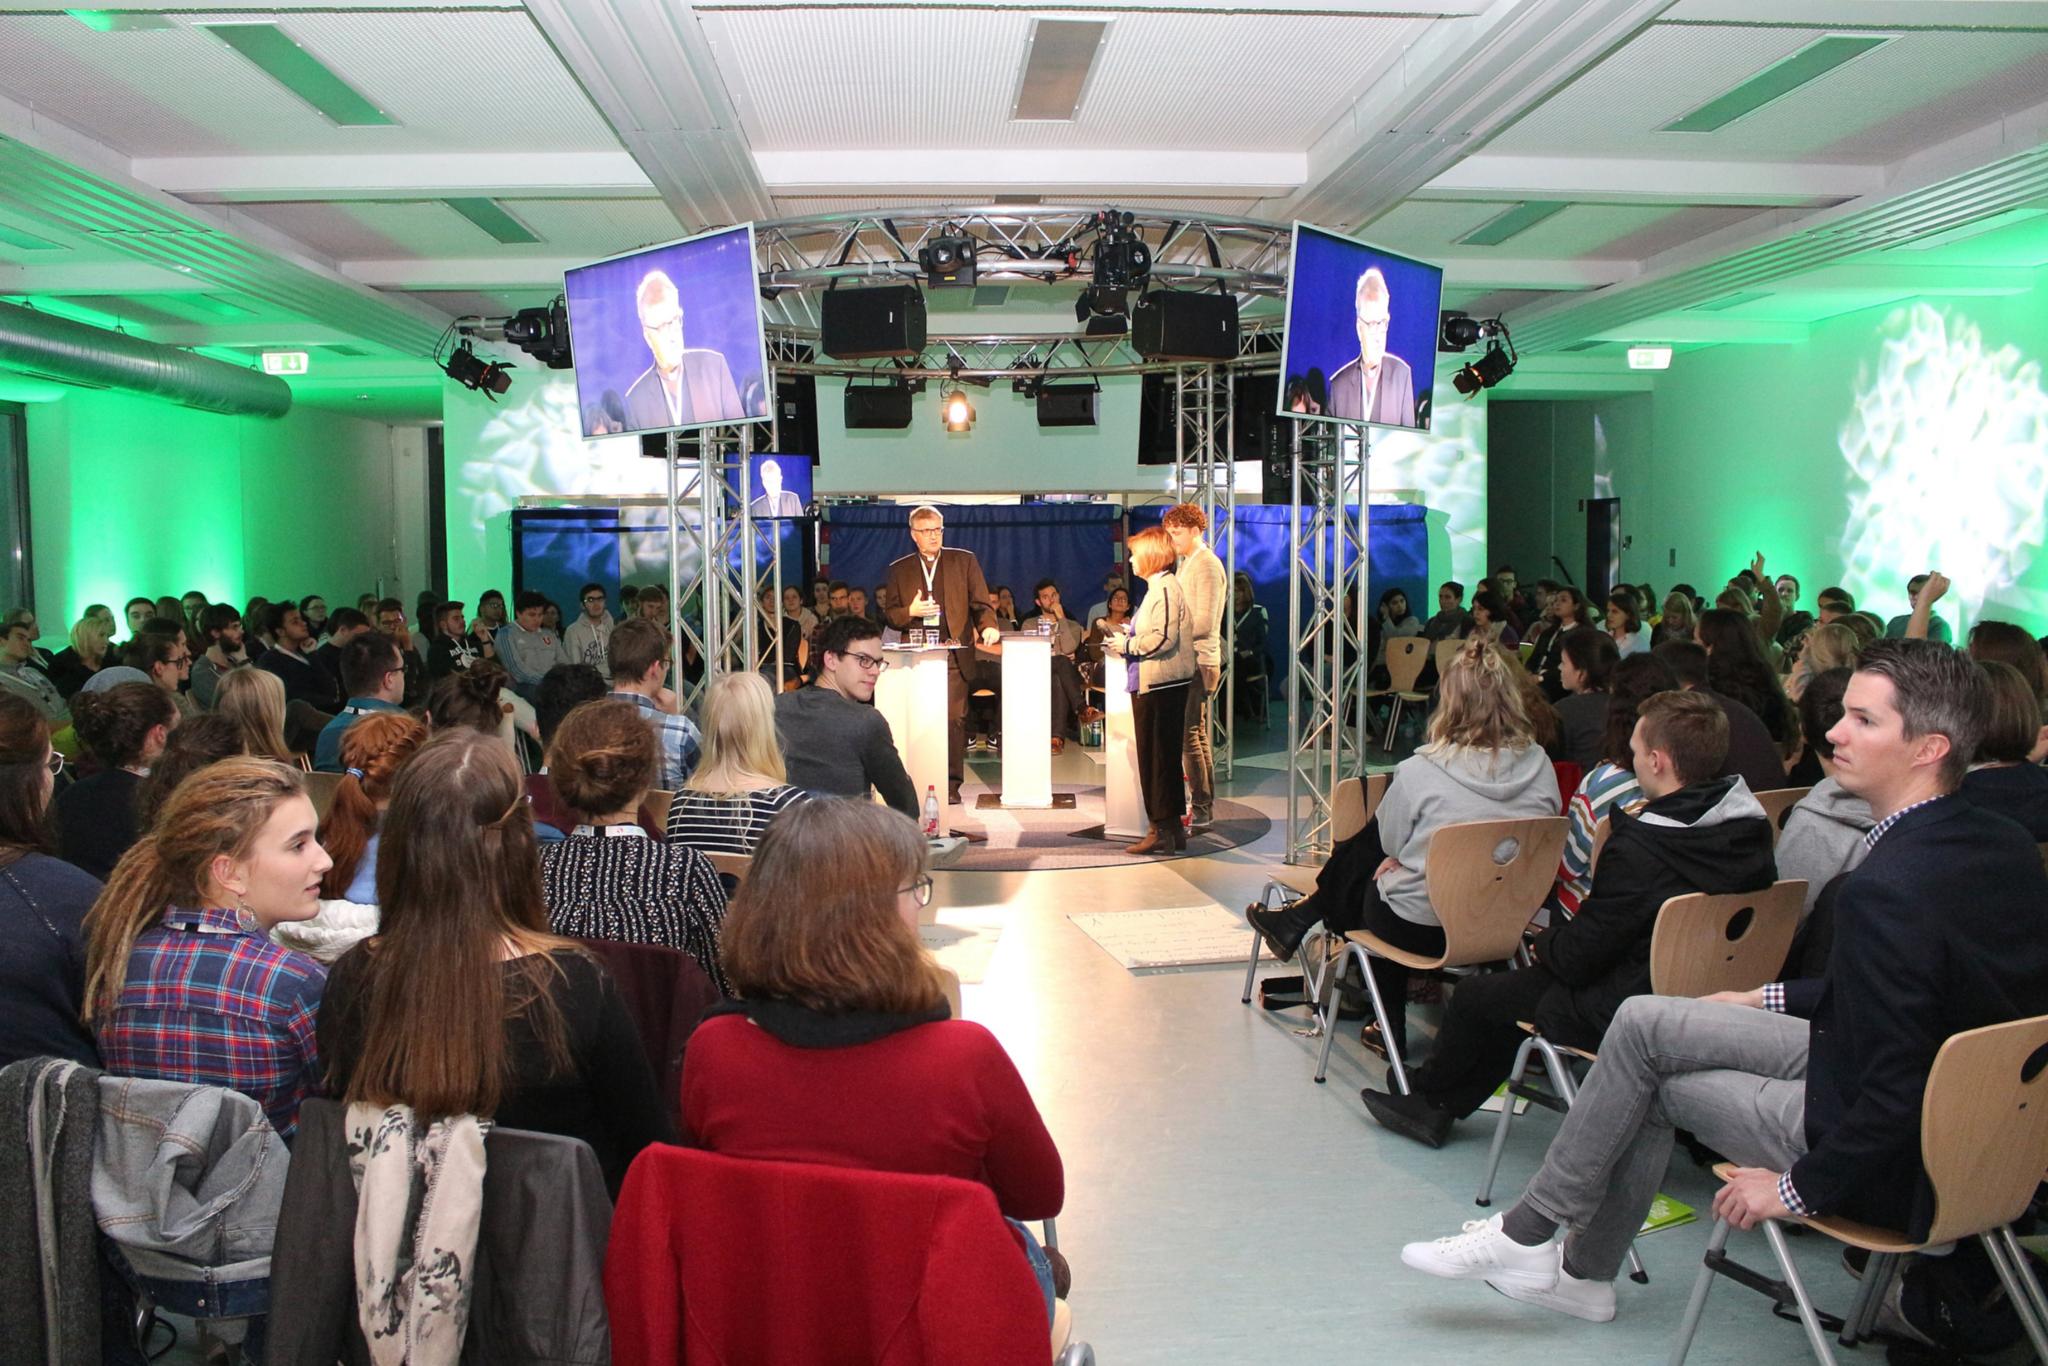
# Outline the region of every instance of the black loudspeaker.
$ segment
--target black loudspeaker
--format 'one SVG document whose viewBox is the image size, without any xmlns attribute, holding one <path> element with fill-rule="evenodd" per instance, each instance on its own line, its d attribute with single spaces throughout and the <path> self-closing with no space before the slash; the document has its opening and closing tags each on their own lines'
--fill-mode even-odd
<svg viewBox="0 0 2048 1366">
<path fill-rule="evenodd" d="M 1038 425 L 1042 427 L 1084 427 L 1096 425 L 1097 386 L 1090 384 L 1045 385 L 1039 389 L 1036 399 Z"/>
<path fill-rule="evenodd" d="M 1142 295 L 1130 316 L 1132 347 L 1145 359 L 1197 361 L 1228 361 L 1237 357 L 1239 327 L 1237 301 L 1233 295 L 1157 290 Z"/>
<path fill-rule="evenodd" d="M 821 350 L 835 359 L 901 358 L 914 357 L 924 348 L 927 334 L 925 302 L 921 291 L 915 284 L 846 290 L 827 290 L 821 297 Z"/>
<path fill-rule="evenodd" d="M 844 424 L 847 429 L 905 429 L 912 424 L 912 395 L 907 387 L 895 385 L 878 386 L 848 387 L 844 392 Z"/>
</svg>

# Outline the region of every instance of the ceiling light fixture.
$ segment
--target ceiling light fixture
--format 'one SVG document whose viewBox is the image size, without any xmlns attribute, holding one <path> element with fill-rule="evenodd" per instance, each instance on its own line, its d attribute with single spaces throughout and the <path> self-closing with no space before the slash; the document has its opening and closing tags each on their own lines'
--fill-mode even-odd
<svg viewBox="0 0 2048 1366">
<path fill-rule="evenodd" d="M 504 394 L 510 388 L 509 363 L 485 361 L 475 354 L 469 341 L 465 339 L 460 342 L 441 365 L 444 374 L 469 389 L 483 392 L 495 402 L 495 396 Z"/>
<path fill-rule="evenodd" d="M 1094 219 L 1098 234 L 1091 250 L 1093 279 L 1097 288 L 1121 291 L 1133 289 L 1143 290 L 1148 283 L 1152 257 L 1150 249 L 1134 230 L 1134 216 L 1127 212 L 1120 213 L 1113 209 L 1099 212 Z"/>
<path fill-rule="evenodd" d="M 1452 378 L 1454 389 L 1468 398 L 1495 386 L 1512 374 L 1519 359 L 1507 329 L 1499 318 L 1478 323 L 1479 335 L 1489 340 L 1487 348 L 1479 358 L 1456 372 Z"/>
<path fill-rule="evenodd" d="M 557 370 L 574 368 L 564 297 L 558 296 L 549 306 L 522 309 L 507 319 L 503 331 L 505 339 L 548 367 Z"/>
<path fill-rule="evenodd" d="M 928 286 L 933 287 L 953 286 L 973 287 L 976 279 L 976 240 L 961 231 L 957 225 L 948 225 L 943 232 L 929 239 L 918 251 L 918 262 L 925 272 Z"/>
<path fill-rule="evenodd" d="M 1673 348 L 1666 346 L 1638 345 L 1630 347 L 1627 354 L 1629 368 L 1633 370 L 1664 370 L 1669 368 L 1673 355 Z"/>
<path fill-rule="evenodd" d="M 941 400 L 941 414 L 945 430 L 950 433 L 962 433 L 971 431 L 976 417 L 975 409 L 962 389 L 956 387 L 947 391 Z"/>
<path fill-rule="evenodd" d="M 1468 349 L 1481 338 L 1481 323 L 1467 314 L 1459 311 L 1443 311 L 1440 315 L 1439 349 L 1443 351 L 1462 352 Z"/>
</svg>

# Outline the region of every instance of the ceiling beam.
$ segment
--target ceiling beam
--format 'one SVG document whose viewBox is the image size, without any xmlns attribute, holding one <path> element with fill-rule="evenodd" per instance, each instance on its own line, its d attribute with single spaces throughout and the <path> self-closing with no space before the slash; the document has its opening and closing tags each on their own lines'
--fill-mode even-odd
<svg viewBox="0 0 2048 1366">
<path fill-rule="evenodd" d="M 1840 30 L 1858 28 L 1967 30 L 1993 28 L 2048 28 L 2048 0 L 1688 0 L 1683 13 L 1686 22 L 1815 27 Z"/>
<path fill-rule="evenodd" d="M 709 44 L 690 5 L 680 0 L 525 0 L 530 16 L 680 223 L 691 230 L 773 216 L 772 201 L 753 160 Z"/>
<path fill-rule="evenodd" d="M 1596 340 L 1638 344 L 1747 344 L 1804 345 L 1810 338 L 1810 325 L 1802 322 L 1771 321 L 1705 314 L 1661 315 L 1636 322 L 1599 335 Z"/>
<path fill-rule="evenodd" d="M 1302 190 L 1278 203 L 1270 213 L 1348 226 L 1368 224 L 1446 171 L 1662 14 L 1674 0 L 1525 0 L 1518 4 L 1497 4 L 1477 16 L 1440 20 L 1403 55 L 1402 61 L 1311 147 L 1308 178 Z"/>
<path fill-rule="evenodd" d="M 113 262 L 18 265 L 0 264 L 0 294 L 49 296 L 73 294 L 90 295 L 136 295 L 210 292 L 217 286 L 194 275 L 138 261 Z"/>
<path fill-rule="evenodd" d="M 629 153 L 461 153 L 355 156 L 241 156 L 142 158 L 130 163 L 133 175 L 156 188 L 196 203 L 381 200 L 461 196 L 504 197 L 644 198 L 653 195 L 653 186 Z"/>
<path fill-rule="evenodd" d="M 1771 162 L 1670 160 L 1542 156 L 1477 153 L 1451 167 L 1424 186 L 1420 197 L 1432 199 L 1484 200 L 1557 199 L 1611 203 L 1649 203 L 1818 207 L 1883 189 L 1885 176 L 1882 166 Z"/>
<path fill-rule="evenodd" d="M 1306 153 L 1131 149 L 1007 149 L 899 149 L 761 152 L 755 158 L 762 179 L 773 195 L 870 195 L 893 192 L 926 195 L 976 189 L 998 195 L 1006 189 L 1022 189 L 1054 198 L 1068 190 L 1112 190 L 1131 202 L 1145 191 L 1255 198 L 1294 191 L 1306 177 L 1309 162 Z"/>
<path fill-rule="evenodd" d="M 1595 290 L 1632 277 L 1639 267 L 1631 260 L 1591 258 L 1575 260 L 1550 258 L 1506 259 L 1483 256 L 1460 257 L 1438 254 L 1436 260 L 1445 270 L 1445 288 L 1495 290 Z"/>
<path fill-rule="evenodd" d="M 361 260 L 341 262 L 341 270 L 356 283 L 377 290 L 443 290 L 486 291 L 538 288 L 561 289 L 565 270 L 590 263 L 588 256 L 533 257 L 504 258 Z"/>
</svg>

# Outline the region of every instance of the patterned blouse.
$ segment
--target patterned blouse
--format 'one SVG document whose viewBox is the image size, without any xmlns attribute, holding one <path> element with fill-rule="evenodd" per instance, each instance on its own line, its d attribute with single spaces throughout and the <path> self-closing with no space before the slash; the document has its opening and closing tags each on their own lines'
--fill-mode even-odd
<svg viewBox="0 0 2048 1366">
<path fill-rule="evenodd" d="M 701 853 L 682 845 L 656 842 L 639 825 L 578 826 L 562 841 L 542 844 L 540 856 L 551 929 L 568 937 L 664 946 L 682 951 L 695 958 L 722 993 L 732 994 L 719 958 L 719 938 L 726 909 L 725 891 L 715 869 Z"/>
</svg>

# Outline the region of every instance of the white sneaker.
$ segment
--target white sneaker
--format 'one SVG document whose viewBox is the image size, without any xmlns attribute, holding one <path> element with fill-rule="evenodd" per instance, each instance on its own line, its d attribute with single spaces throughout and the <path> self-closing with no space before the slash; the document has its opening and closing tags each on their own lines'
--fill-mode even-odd
<svg viewBox="0 0 2048 1366">
<path fill-rule="evenodd" d="M 1510 1286 L 1545 1292 L 1557 1284 L 1560 1268 L 1560 1251 L 1550 1242 L 1533 1248 L 1517 1244 L 1502 1232 L 1502 1216 L 1497 1214 L 1488 1219 L 1466 1222 L 1460 1235 L 1404 1245 L 1400 1256 L 1404 1264 L 1423 1273 L 1450 1279 L 1483 1279 L 1501 1289 Z"/>
<path fill-rule="evenodd" d="M 1499 1278 L 1488 1278 L 1488 1286 L 1511 1299 L 1545 1308 L 1591 1322 L 1602 1323 L 1612 1321 L 1616 1315 L 1615 1287 L 1611 1281 L 1582 1280 L 1563 1270 L 1562 1263 L 1563 1244 L 1555 1244 L 1554 1249 L 1557 1262 L 1557 1277 L 1554 1285 L 1546 1289 L 1538 1289 Z"/>
</svg>

